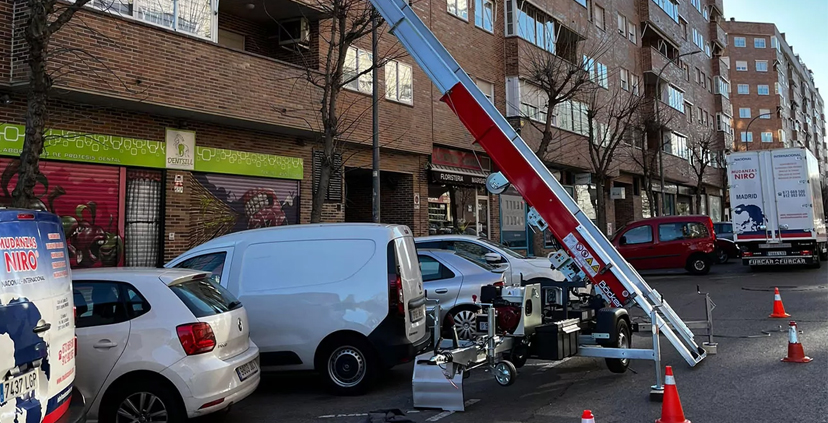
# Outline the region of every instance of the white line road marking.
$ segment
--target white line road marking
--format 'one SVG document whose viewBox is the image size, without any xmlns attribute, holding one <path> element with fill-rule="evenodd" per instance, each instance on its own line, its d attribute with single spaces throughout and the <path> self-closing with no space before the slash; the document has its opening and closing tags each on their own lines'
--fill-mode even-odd
<svg viewBox="0 0 828 423">
<path fill-rule="evenodd" d="M 368 416 L 368 413 L 353 413 L 351 414 L 342 414 L 328 415 L 318 416 L 317 419 L 327 419 L 333 418 L 354 417 L 363 417 Z"/>
<path fill-rule="evenodd" d="M 440 413 L 425 420 L 428 422 L 435 422 L 440 420 L 453 414 L 454 414 L 454 411 L 444 411 Z M 480 401 L 480 399 L 470 399 L 465 401 L 464 406 L 468 407 Z"/>
</svg>

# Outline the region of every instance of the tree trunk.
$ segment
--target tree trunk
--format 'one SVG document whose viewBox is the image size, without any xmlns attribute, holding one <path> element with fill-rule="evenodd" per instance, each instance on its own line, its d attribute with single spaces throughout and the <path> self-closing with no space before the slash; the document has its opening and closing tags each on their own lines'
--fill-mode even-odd
<svg viewBox="0 0 828 423">
<path fill-rule="evenodd" d="M 605 190 L 606 182 L 604 177 L 598 176 L 596 179 L 596 207 L 597 225 L 600 231 L 609 236 L 611 234 L 607 234 L 607 222 L 606 199 Z"/>
<path fill-rule="evenodd" d="M 45 129 L 47 116 L 47 104 L 48 92 L 51 86 L 51 80 L 46 70 L 46 53 L 48 45 L 48 20 L 49 12 L 44 1 L 30 0 L 28 4 L 30 11 L 30 16 L 27 23 L 25 38 L 28 46 L 30 75 L 29 80 L 30 85 L 27 96 L 26 126 L 23 150 L 20 156 L 21 163 L 18 180 L 12 194 L 14 207 L 23 208 L 29 208 L 34 198 L 34 189 L 39 172 L 39 160 L 43 150 Z"/>
<path fill-rule="evenodd" d="M 697 188 L 695 195 L 695 213 L 697 214 L 701 214 L 701 193 L 699 188 Z"/>
<path fill-rule="evenodd" d="M 324 142 L 323 156 L 320 165 L 320 175 L 317 187 L 312 200 L 311 223 L 318 223 L 322 222 L 322 213 L 330 184 L 330 180 L 333 173 L 334 157 L 333 138 L 330 136 L 326 136 Z"/>
</svg>

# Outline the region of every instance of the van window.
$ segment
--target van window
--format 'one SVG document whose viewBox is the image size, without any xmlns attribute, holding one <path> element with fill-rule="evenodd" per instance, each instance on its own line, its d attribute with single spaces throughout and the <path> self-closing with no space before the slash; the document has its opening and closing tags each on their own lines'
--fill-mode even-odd
<svg viewBox="0 0 828 423">
<path fill-rule="evenodd" d="M 294 287 L 303 287 L 333 283 L 349 279 L 356 274 L 375 256 L 377 248 L 374 240 L 358 239 L 328 239 L 324 240 L 302 240 L 252 244 L 245 250 L 241 266 L 242 273 L 251 272 L 248 276 L 241 277 L 242 292 L 253 292 Z"/>
<path fill-rule="evenodd" d="M 194 257 L 187 259 L 175 266 L 177 268 L 183 268 L 211 272 L 210 278 L 216 283 L 221 284 L 221 277 L 226 257 L 226 252 L 216 252 Z"/>
<path fill-rule="evenodd" d="M 626 239 L 626 245 L 649 243 L 653 242 L 652 230 L 649 225 L 645 225 L 631 229 L 623 235 Z"/>
<path fill-rule="evenodd" d="M 424 255 L 419 255 L 418 257 L 423 281 L 425 282 L 443 279 L 449 279 L 455 276 L 452 272 L 441 263 L 432 257 Z"/>
<path fill-rule="evenodd" d="M 674 223 L 659 224 L 659 241 L 665 242 L 684 239 L 691 239 L 704 238 L 709 236 L 708 230 L 703 224 L 696 222 L 678 222 Z"/>
<path fill-rule="evenodd" d="M 190 280 L 168 286 L 193 314 L 197 318 L 219 314 L 233 310 L 241 307 L 241 303 L 228 291 L 220 285 L 208 279 L 202 279 L 198 280 Z"/>
</svg>

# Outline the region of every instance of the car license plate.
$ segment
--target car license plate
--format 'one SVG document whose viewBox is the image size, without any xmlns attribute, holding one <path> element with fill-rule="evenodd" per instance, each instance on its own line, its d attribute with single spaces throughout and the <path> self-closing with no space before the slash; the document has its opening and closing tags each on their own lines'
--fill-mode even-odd
<svg viewBox="0 0 828 423">
<path fill-rule="evenodd" d="M 769 256 L 784 256 L 786 252 L 782 251 L 768 251 L 767 254 Z"/>
<path fill-rule="evenodd" d="M 421 306 L 417 308 L 410 311 L 411 315 L 411 320 L 412 322 L 416 322 L 423 319 L 425 316 L 425 306 Z"/>
<path fill-rule="evenodd" d="M 0 386 L 0 404 L 3 404 L 12 399 L 24 396 L 29 393 L 34 392 L 37 386 L 37 371 L 32 371 L 10 379 L 4 382 Z"/>
<path fill-rule="evenodd" d="M 256 374 L 259 370 L 257 360 L 253 360 L 236 368 L 237 375 L 238 375 L 241 382 Z"/>
</svg>

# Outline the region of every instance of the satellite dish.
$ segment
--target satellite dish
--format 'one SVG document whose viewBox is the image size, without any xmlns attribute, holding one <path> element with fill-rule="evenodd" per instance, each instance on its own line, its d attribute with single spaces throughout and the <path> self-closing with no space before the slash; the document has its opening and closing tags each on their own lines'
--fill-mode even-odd
<svg viewBox="0 0 828 423">
<path fill-rule="evenodd" d="M 489 175 L 486 179 L 486 188 L 491 194 L 498 195 L 506 191 L 510 187 L 510 183 L 506 179 L 501 172 L 497 172 Z"/>
</svg>

